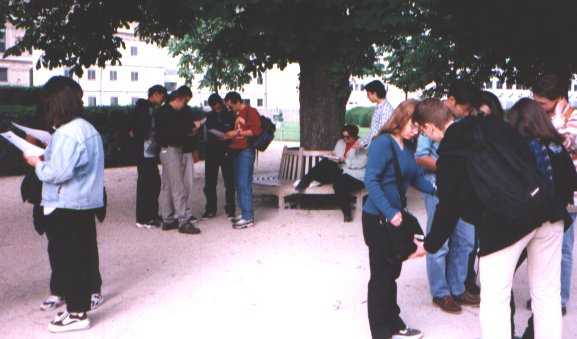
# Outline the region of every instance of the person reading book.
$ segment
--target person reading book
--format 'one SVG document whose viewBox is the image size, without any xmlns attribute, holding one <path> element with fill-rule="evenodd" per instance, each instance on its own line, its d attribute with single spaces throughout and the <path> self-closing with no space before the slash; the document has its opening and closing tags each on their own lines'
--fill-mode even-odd
<svg viewBox="0 0 577 339">
<path fill-rule="evenodd" d="M 320 184 L 332 184 L 337 198 L 337 201 L 343 213 L 344 221 L 348 222 L 352 221 L 352 214 L 350 202 L 352 194 L 364 188 L 363 180 L 364 174 L 364 170 L 367 160 L 367 153 L 366 149 L 353 147 L 359 138 L 358 134 L 359 130 L 357 126 L 353 125 L 345 125 L 341 131 L 341 137 L 337 142 L 332 152 L 308 172 L 302 179 L 295 182 L 295 189 L 300 192 L 304 192 L 312 183 L 316 181 Z"/>
</svg>

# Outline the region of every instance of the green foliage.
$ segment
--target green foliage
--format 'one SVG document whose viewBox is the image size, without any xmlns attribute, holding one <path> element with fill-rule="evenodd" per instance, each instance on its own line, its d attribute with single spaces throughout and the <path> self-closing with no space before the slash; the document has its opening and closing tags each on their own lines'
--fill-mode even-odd
<svg viewBox="0 0 577 339">
<path fill-rule="evenodd" d="M 371 119 L 374 111 L 374 107 L 356 107 L 349 110 L 345 112 L 345 122 L 348 124 L 354 124 L 360 127 L 370 127 Z"/>
<path fill-rule="evenodd" d="M 215 92 L 225 85 L 229 88 L 236 89 L 251 81 L 250 73 L 246 71 L 246 67 L 242 63 L 242 59 L 236 58 L 226 58 L 218 50 L 212 49 L 210 45 L 217 34 L 227 27 L 230 24 L 218 19 L 210 20 L 199 20 L 193 32 L 185 35 L 180 39 L 175 39 L 171 40 L 168 46 L 171 53 L 174 57 L 179 57 L 179 74 L 190 85 L 194 79 L 195 75 L 204 74 L 199 87 L 205 87 L 210 89 Z"/>
<path fill-rule="evenodd" d="M 479 86 L 493 75 L 498 75 L 491 64 L 478 63 L 471 55 L 467 57 L 458 54 L 453 44 L 444 38 L 437 36 L 433 36 L 427 32 L 411 37 L 399 37 L 397 48 L 386 48 L 386 79 L 394 85 L 400 88 L 406 93 L 424 89 L 428 85 L 435 84 L 425 91 L 424 95 L 442 95 L 450 86 L 455 79 L 463 79 Z"/>
</svg>

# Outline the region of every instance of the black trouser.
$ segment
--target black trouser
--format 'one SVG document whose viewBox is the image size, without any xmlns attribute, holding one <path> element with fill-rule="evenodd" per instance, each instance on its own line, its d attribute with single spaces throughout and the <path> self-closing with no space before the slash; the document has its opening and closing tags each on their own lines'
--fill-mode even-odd
<svg viewBox="0 0 577 339">
<path fill-rule="evenodd" d="M 90 210 L 86 211 L 62 209 L 57 209 L 45 218 L 46 232 L 48 239 L 48 250 L 52 268 L 55 287 L 59 295 L 65 299 L 68 312 L 87 312 L 90 308 L 90 300 L 96 286 L 100 287 L 101 281 L 98 267 L 99 263 L 94 211 Z M 51 278 L 51 286 L 53 282 Z"/>
<path fill-rule="evenodd" d="M 392 259 L 390 240 L 387 235 L 384 225 L 380 222 L 378 216 L 363 213 L 362 219 L 364 239 L 369 249 L 370 279 L 368 285 L 368 300 L 367 298 L 369 323 L 372 336 L 373 339 L 380 339 L 389 338 L 399 330 L 406 328 L 406 325 L 400 317 L 400 309 L 397 303 L 397 287 L 396 280 L 400 274 L 403 263 Z"/>
<path fill-rule="evenodd" d="M 140 223 L 146 223 L 159 217 L 158 209 L 159 209 L 158 201 L 161 185 L 161 180 L 158 168 L 158 160 L 155 158 L 142 158 L 138 161 L 137 168 L 138 173 L 137 184 L 136 213 L 136 221 Z"/>
<path fill-rule="evenodd" d="M 336 196 L 337 202 L 345 215 L 350 215 L 351 211 L 351 204 L 350 202 L 352 193 L 361 190 L 364 186 L 363 182 L 343 172 L 336 162 L 327 159 L 323 159 L 305 175 L 301 181 L 302 187 L 308 187 L 312 181 L 317 181 L 324 184 L 333 184 L 334 191 Z"/>
<path fill-rule="evenodd" d="M 334 181 L 333 186 L 338 203 L 345 216 L 350 216 L 351 212 L 351 201 L 352 193 L 361 190 L 364 186 L 363 182 L 347 174 L 342 174 L 337 177 L 335 183 Z M 361 208 L 361 206 L 357 206 L 357 208 Z"/>
<path fill-rule="evenodd" d="M 224 181 L 225 189 L 225 211 L 227 215 L 234 216 L 236 207 L 235 206 L 235 196 L 234 173 L 233 161 L 231 154 L 221 148 L 212 147 L 208 147 L 206 152 L 205 167 L 205 181 L 204 192 L 206 199 L 206 204 L 205 208 L 206 212 L 216 213 L 217 209 L 217 187 L 219 168 L 222 172 L 222 177 Z"/>
<path fill-rule="evenodd" d="M 465 283 L 466 290 L 470 292 L 478 289 L 477 282 L 477 273 L 475 269 L 475 265 L 478 253 L 479 244 L 478 241 L 478 234 L 476 226 L 475 228 L 475 235 L 474 246 L 472 251 L 469 256 L 468 263 L 468 271 Z"/>
</svg>

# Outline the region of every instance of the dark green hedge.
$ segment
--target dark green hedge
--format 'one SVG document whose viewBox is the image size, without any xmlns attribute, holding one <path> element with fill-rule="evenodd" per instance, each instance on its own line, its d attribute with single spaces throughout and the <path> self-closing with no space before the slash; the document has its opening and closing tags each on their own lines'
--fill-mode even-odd
<svg viewBox="0 0 577 339">
<path fill-rule="evenodd" d="M 4 86 L 0 86 L 0 105 L 21 105 L 32 106 L 36 105 L 37 99 L 38 94 L 40 89 L 39 87 L 26 87 Z"/>
<path fill-rule="evenodd" d="M 85 118 L 92 123 L 101 134 L 103 140 L 106 156 L 106 166 L 109 167 L 133 165 L 135 161 L 135 147 L 134 142 L 129 136 L 128 132 L 130 128 L 130 115 L 133 109 L 132 106 L 117 106 L 113 107 L 96 107 L 86 108 Z M 22 159 L 21 152 L 4 140 L 0 140 L 0 176 L 23 174 L 28 168 Z M 13 121 L 24 125 L 31 126 L 35 125 L 36 119 L 35 108 L 32 106 L 14 106 L 0 106 L 0 120 L 4 125 L 8 122 Z"/>
<path fill-rule="evenodd" d="M 371 118 L 374 111 L 374 107 L 356 107 L 349 110 L 345 112 L 345 122 L 348 124 L 354 124 L 360 127 L 370 127 Z"/>
</svg>

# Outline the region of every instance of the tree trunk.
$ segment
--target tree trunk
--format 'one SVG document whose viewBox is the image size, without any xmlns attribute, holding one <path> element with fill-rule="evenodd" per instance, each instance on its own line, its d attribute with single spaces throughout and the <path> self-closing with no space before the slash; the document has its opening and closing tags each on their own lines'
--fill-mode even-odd
<svg viewBox="0 0 577 339">
<path fill-rule="evenodd" d="M 300 137 L 301 147 L 306 149 L 325 150 L 333 149 L 335 143 L 344 124 L 346 107 L 351 92 L 349 80 L 351 74 L 341 66 L 334 65 L 320 60 L 300 60 L 300 82 L 299 89 L 300 111 Z"/>
</svg>

